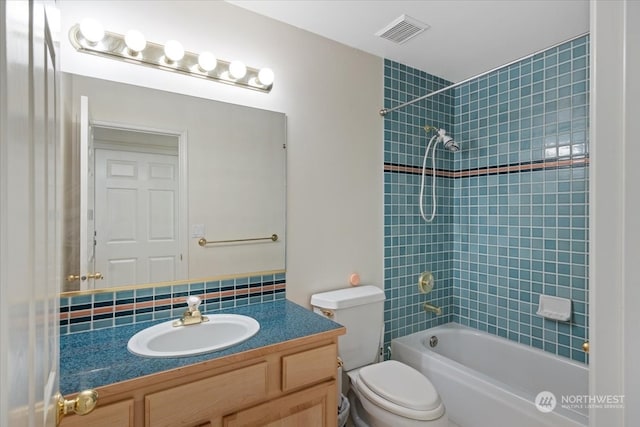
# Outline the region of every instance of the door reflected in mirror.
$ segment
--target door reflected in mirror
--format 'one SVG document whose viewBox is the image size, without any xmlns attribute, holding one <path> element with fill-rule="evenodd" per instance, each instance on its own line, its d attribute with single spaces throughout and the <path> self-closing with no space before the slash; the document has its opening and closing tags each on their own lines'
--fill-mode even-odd
<svg viewBox="0 0 640 427">
<path fill-rule="evenodd" d="M 180 189 L 178 149 L 180 136 L 94 126 L 95 167 L 94 186 L 94 265 L 89 264 L 87 271 L 105 272 L 99 287 L 112 287 L 134 284 L 151 283 L 186 279 L 185 263 L 180 259 L 185 248 L 186 236 L 178 230 L 187 230 L 186 211 L 180 212 Z"/>
<path fill-rule="evenodd" d="M 278 113 L 65 73 L 65 146 L 63 153 L 65 166 L 65 230 L 64 261 L 66 282 L 65 291 L 91 290 L 181 280 L 186 280 L 284 269 L 285 213 L 285 115 Z M 204 238 L 210 241 L 251 239 L 278 234 L 276 242 L 269 239 L 198 246 L 198 240 Z"/>
</svg>

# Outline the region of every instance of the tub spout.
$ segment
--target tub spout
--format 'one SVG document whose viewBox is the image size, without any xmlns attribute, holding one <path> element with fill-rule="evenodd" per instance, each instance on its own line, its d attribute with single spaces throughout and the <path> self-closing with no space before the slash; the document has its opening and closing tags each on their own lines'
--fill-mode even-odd
<svg viewBox="0 0 640 427">
<path fill-rule="evenodd" d="M 423 306 L 423 308 L 425 311 L 433 313 L 437 315 L 441 315 L 442 313 L 442 309 L 439 307 L 429 303 L 424 303 Z"/>
</svg>

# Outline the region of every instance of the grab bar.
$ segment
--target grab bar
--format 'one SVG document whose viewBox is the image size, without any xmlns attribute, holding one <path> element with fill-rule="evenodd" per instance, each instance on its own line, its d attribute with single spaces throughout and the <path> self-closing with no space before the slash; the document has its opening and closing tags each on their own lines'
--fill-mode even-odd
<svg viewBox="0 0 640 427">
<path fill-rule="evenodd" d="M 278 235 L 275 233 L 268 237 L 251 238 L 241 239 L 222 240 L 212 241 L 208 241 L 204 238 L 199 239 L 198 244 L 202 247 L 212 244 L 232 243 L 243 242 L 255 241 L 270 240 L 274 242 L 278 240 Z"/>
</svg>

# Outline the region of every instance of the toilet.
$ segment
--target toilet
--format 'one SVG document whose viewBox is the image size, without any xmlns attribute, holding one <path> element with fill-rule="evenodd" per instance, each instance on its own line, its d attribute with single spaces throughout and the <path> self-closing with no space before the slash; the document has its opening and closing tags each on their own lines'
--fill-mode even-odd
<svg viewBox="0 0 640 427">
<path fill-rule="evenodd" d="M 339 338 L 339 354 L 350 382 L 351 417 L 356 426 L 387 427 L 449 427 L 448 418 L 443 404 L 437 391 L 429 380 L 418 371 L 400 362 L 392 360 L 378 362 L 381 351 L 384 326 L 384 291 L 374 286 L 357 286 L 338 290 L 314 294 L 311 298 L 311 304 L 315 312 L 329 318 L 346 327 L 347 333 Z"/>
</svg>

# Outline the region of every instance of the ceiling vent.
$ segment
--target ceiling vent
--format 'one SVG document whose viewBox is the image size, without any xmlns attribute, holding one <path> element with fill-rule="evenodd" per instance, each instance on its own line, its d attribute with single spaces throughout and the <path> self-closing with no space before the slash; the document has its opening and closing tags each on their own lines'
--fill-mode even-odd
<svg viewBox="0 0 640 427">
<path fill-rule="evenodd" d="M 429 25 L 419 21 L 416 19 L 403 14 L 384 28 L 375 33 L 375 35 L 399 44 L 401 44 L 416 36 L 429 28 Z"/>
</svg>

